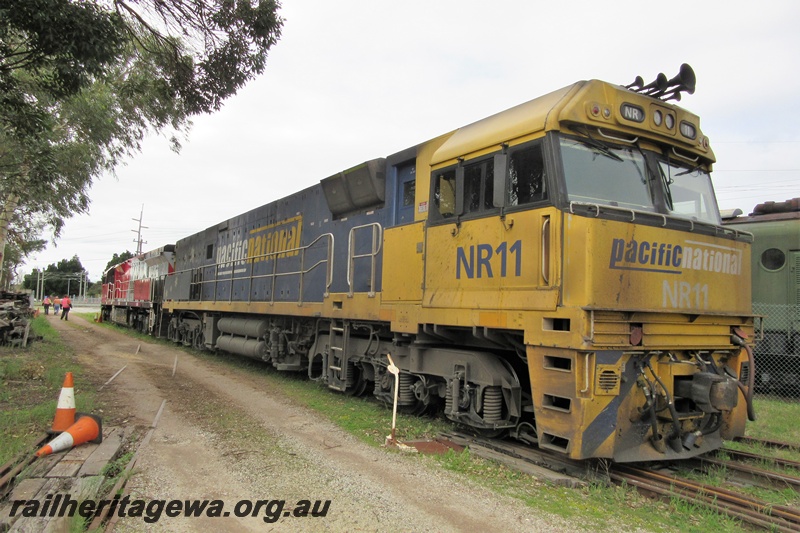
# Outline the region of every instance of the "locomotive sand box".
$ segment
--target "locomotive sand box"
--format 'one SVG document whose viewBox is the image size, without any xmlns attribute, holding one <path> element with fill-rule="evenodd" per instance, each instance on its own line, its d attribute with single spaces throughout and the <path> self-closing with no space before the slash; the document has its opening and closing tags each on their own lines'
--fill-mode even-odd
<svg viewBox="0 0 800 533">
<path fill-rule="evenodd" d="M 104 275 L 103 318 L 197 348 L 240 354 L 266 361 L 279 370 L 302 372 L 336 390 L 392 401 L 394 380 L 387 370 L 389 353 L 400 369 L 399 404 L 411 412 L 441 409 L 449 419 L 487 434 L 506 434 L 575 459 L 610 458 L 619 462 L 687 458 L 721 447 L 722 440 L 739 436 L 752 412 L 753 379 L 749 233 L 722 225 L 709 174 L 715 157 L 695 115 L 669 102 L 695 90 L 694 72 L 685 64 L 677 76 L 623 87 L 596 80 L 582 81 L 384 158 L 372 160 L 321 180 L 319 184 L 272 202 L 116 266 Z"/>
</svg>

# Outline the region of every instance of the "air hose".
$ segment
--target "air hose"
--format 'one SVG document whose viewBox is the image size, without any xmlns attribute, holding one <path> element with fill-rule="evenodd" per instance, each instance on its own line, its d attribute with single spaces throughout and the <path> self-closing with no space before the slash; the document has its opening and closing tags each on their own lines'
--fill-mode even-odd
<svg viewBox="0 0 800 533">
<path fill-rule="evenodd" d="M 681 432 L 680 420 L 672 398 L 663 382 L 652 367 L 649 358 L 645 361 L 647 366 L 650 370 L 654 377 L 661 387 L 667 400 L 667 405 L 673 420 L 673 430 L 667 439 L 668 442 L 673 449 L 677 452 L 681 451 L 682 444 L 680 440 Z"/>
<path fill-rule="evenodd" d="M 747 388 L 738 380 L 736 382 L 744 397 L 747 405 L 747 410 L 748 418 L 751 422 L 756 420 L 756 416 L 753 404 L 753 398 L 755 375 L 755 370 L 754 355 L 752 349 L 742 338 L 735 334 L 731 334 L 732 343 L 741 347 L 744 348 L 748 355 L 749 368 Z"/>
</svg>

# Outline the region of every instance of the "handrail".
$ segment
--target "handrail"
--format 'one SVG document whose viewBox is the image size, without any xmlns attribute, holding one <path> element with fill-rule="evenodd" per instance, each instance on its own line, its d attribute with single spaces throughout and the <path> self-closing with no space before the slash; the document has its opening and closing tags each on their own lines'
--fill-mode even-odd
<svg viewBox="0 0 800 533">
<path fill-rule="evenodd" d="M 545 282 L 545 285 L 550 285 L 549 276 L 550 254 L 550 239 L 548 231 L 550 227 L 550 219 L 548 215 L 542 222 L 542 236 L 541 240 L 542 244 L 542 262 L 541 266 L 542 270 L 542 277 Z"/>
<path fill-rule="evenodd" d="M 326 264 L 325 291 L 324 295 L 327 296 L 333 281 L 333 268 L 335 241 L 333 234 L 327 233 L 321 235 L 305 246 L 270 252 L 236 261 L 226 261 L 172 272 L 165 277 L 187 273 L 191 276 L 195 271 L 201 274 L 205 269 L 214 268 L 214 274 L 213 279 L 190 280 L 189 300 L 192 300 L 191 293 L 191 287 L 199 284 L 200 288 L 198 300 L 202 302 L 203 294 L 202 288 L 205 284 L 214 283 L 214 294 L 220 283 L 231 283 L 228 301 L 232 301 L 233 295 L 233 281 L 248 280 L 247 303 L 252 301 L 252 287 L 254 279 L 271 278 L 269 299 L 263 299 L 271 304 L 275 303 L 275 285 L 278 277 L 289 276 L 299 276 L 299 292 L 298 305 L 302 305 L 305 275 L 314 270 L 322 264 Z M 273 261 L 271 272 L 264 274 L 254 275 L 252 265 L 249 274 L 238 278 L 234 277 L 236 264 L 252 264 L 257 261 L 269 261 Z M 321 259 L 308 268 L 305 267 L 306 253 L 320 241 L 327 241 L 326 259 Z M 284 272 L 279 272 L 277 268 L 278 260 L 282 257 L 297 255 L 295 253 L 300 255 L 300 266 L 299 270 Z M 230 271 L 220 276 L 220 269 L 222 265 L 231 265 Z"/>
<path fill-rule="evenodd" d="M 661 218 L 662 222 L 662 227 L 666 227 L 669 220 L 679 223 L 688 223 L 690 226 L 690 232 L 695 232 L 695 226 L 714 229 L 715 234 L 730 235 L 737 237 L 742 235 L 753 239 L 752 233 L 727 227 L 704 221 L 695 221 L 689 218 L 648 211 L 638 210 L 622 207 L 588 202 L 570 201 L 569 206 L 569 210 L 570 214 L 575 214 L 574 206 L 592 208 L 596 210 L 594 217 L 596 218 L 600 216 L 601 210 L 606 211 L 612 211 L 622 213 L 630 213 L 631 217 L 631 222 L 634 222 L 637 214 L 643 217 Z"/>
<path fill-rule="evenodd" d="M 368 295 L 370 297 L 374 297 L 376 293 L 375 289 L 376 269 L 376 257 L 380 253 L 382 246 L 382 241 L 383 229 L 380 223 L 375 222 L 351 228 L 349 234 L 347 273 L 347 281 L 349 289 L 348 294 L 351 298 L 354 294 L 353 277 L 355 266 L 355 260 L 361 258 L 370 258 L 371 270 Z M 372 232 L 372 246 L 370 252 L 362 254 L 355 254 L 355 249 L 354 237 L 357 230 L 367 229 L 370 228 Z"/>
</svg>

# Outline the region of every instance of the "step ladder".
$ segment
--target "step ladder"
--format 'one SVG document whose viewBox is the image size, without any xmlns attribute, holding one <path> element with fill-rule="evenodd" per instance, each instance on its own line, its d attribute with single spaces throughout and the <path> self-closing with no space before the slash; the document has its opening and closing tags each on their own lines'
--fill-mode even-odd
<svg viewBox="0 0 800 533">
<path fill-rule="evenodd" d="M 334 319 L 330 320 L 329 335 L 329 350 L 327 360 L 327 381 L 329 388 L 339 391 L 345 391 L 348 386 L 348 342 L 350 331 L 350 325 L 349 321 L 342 321 L 341 325 Z"/>
</svg>

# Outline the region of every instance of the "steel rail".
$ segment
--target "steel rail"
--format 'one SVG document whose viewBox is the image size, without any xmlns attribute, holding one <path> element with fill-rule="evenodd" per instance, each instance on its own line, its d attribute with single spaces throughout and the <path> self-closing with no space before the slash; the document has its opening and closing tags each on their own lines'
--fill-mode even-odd
<svg viewBox="0 0 800 533">
<path fill-rule="evenodd" d="M 709 465 L 719 467 L 739 479 L 767 489 L 776 490 L 781 490 L 788 488 L 800 493 L 800 478 L 786 474 L 767 470 L 753 465 L 749 465 L 735 460 L 726 460 L 709 457 L 700 457 L 698 459 L 702 466 Z"/>
<path fill-rule="evenodd" d="M 791 444 L 782 442 L 756 438 L 752 437 L 743 436 L 735 438 L 735 442 L 740 442 L 740 443 L 763 446 L 768 448 L 788 450 L 796 452 L 800 452 L 800 445 Z"/>
<path fill-rule="evenodd" d="M 701 504 L 754 525 L 776 531 L 796 532 L 800 527 L 800 511 L 789 507 L 770 504 L 756 498 L 724 489 L 628 465 L 615 464 L 612 468 L 611 477 L 617 483 L 623 482 L 655 492 L 663 496 L 674 497 L 679 496 L 696 503 Z"/>
<path fill-rule="evenodd" d="M 735 461 L 743 462 L 748 460 L 755 462 L 761 462 L 768 463 L 785 468 L 793 468 L 800 471 L 800 461 L 796 461 L 792 460 L 775 457 L 765 456 L 746 451 L 735 450 L 725 447 L 717 452 L 723 452 Z"/>
</svg>

